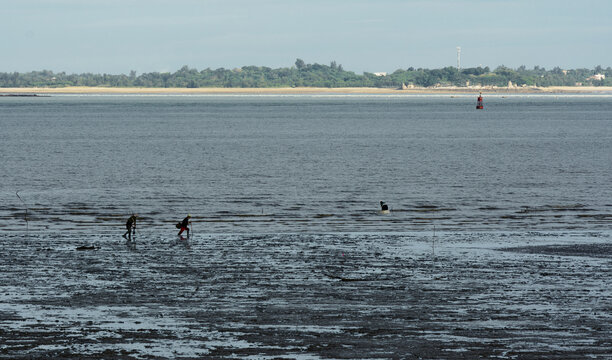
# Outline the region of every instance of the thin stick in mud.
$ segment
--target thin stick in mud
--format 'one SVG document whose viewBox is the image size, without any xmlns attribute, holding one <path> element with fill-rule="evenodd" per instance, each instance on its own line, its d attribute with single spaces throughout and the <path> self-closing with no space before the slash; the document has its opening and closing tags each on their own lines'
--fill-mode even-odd
<svg viewBox="0 0 612 360">
<path fill-rule="evenodd" d="M 29 235 L 29 231 L 28 214 L 28 208 L 26 203 L 25 202 L 18 193 L 19 193 L 19 189 L 17 192 L 16 190 L 16 195 L 23 204 L 24 204 L 26 212 L 25 210 L 26 231 L 26 234 Z"/>
</svg>

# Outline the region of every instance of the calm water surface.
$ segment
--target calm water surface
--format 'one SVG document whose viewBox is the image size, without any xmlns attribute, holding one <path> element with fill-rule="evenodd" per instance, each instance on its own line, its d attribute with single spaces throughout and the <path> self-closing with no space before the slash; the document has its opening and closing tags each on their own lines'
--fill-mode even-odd
<svg viewBox="0 0 612 360">
<path fill-rule="evenodd" d="M 28 206 L 30 231 L 77 230 L 100 233 L 120 231 L 132 210 L 142 216 L 142 231 L 174 232 L 173 224 L 191 212 L 197 231 L 211 233 L 340 232 L 403 231 L 440 229 L 455 230 L 526 230 L 609 229 L 612 221 L 612 96 L 485 96 L 485 110 L 475 110 L 475 96 L 84 96 L 55 96 L 35 98 L 0 98 L 0 229 L 11 231 L 23 230 L 24 207 L 14 193 L 18 190 Z M 379 215 L 379 200 L 387 201 L 392 214 Z"/>
</svg>

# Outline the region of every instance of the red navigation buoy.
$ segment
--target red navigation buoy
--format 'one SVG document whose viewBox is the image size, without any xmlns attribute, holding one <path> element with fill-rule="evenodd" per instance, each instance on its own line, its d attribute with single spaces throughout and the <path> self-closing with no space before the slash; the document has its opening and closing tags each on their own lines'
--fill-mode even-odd
<svg viewBox="0 0 612 360">
<path fill-rule="evenodd" d="M 483 109 L 483 102 L 482 93 L 480 93 L 479 97 L 477 99 L 477 103 L 476 108 L 479 109 Z"/>
</svg>

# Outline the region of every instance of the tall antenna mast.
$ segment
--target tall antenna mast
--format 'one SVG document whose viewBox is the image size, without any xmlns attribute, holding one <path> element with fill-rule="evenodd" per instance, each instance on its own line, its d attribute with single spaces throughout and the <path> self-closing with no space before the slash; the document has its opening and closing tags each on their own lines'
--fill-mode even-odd
<svg viewBox="0 0 612 360">
<path fill-rule="evenodd" d="M 460 70 L 461 68 L 461 47 L 457 47 L 457 70 Z"/>
</svg>

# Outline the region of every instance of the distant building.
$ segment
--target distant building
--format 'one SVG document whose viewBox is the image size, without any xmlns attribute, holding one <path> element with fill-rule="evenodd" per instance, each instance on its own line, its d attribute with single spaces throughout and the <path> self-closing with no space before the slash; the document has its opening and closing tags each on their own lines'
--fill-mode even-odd
<svg viewBox="0 0 612 360">
<path fill-rule="evenodd" d="M 586 79 L 588 80 L 595 80 L 600 81 L 605 79 L 606 78 L 605 74 L 596 74 L 590 77 Z"/>
<path fill-rule="evenodd" d="M 372 73 L 376 76 L 382 77 L 387 76 L 387 73 L 385 72 L 374 72 L 376 73 Z"/>
</svg>

